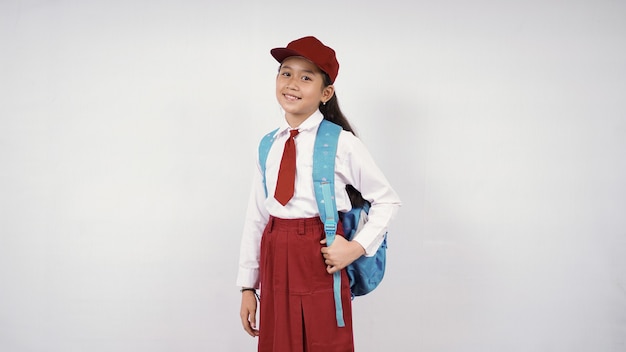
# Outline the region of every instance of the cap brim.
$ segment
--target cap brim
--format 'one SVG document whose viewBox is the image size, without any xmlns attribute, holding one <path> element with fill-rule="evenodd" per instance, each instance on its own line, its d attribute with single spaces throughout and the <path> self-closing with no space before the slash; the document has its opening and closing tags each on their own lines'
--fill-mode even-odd
<svg viewBox="0 0 626 352">
<path fill-rule="evenodd" d="M 294 56 L 299 56 L 307 58 L 309 60 L 306 56 L 296 51 L 290 49 L 284 48 L 275 48 L 270 51 L 272 56 L 280 63 L 286 59 L 286 58 Z"/>
</svg>

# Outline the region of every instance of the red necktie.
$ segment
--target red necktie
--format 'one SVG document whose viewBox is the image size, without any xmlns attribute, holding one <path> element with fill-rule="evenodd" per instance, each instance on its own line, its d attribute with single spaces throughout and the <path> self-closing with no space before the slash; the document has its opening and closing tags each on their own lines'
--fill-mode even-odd
<svg viewBox="0 0 626 352">
<path fill-rule="evenodd" d="M 290 135 L 285 144 L 283 155 L 281 161 L 274 198 L 281 204 L 285 206 L 292 197 L 294 193 L 294 189 L 296 169 L 296 151 L 294 137 L 300 132 L 297 130 L 291 130 Z"/>
</svg>

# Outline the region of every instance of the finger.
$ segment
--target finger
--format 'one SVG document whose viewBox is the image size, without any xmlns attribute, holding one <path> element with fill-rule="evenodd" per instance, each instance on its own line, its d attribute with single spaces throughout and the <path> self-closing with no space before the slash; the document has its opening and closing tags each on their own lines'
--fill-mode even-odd
<svg viewBox="0 0 626 352">
<path fill-rule="evenodd" d="M 327 269 L 326 269 L 329 274 L 333 274 L 337 271 L 336 267 L 331 265 L 327 265 Z"/>
<path fill-rule="evenodd" d="M 326 239 L 324 239 L 320 241 L 320 244 L 326 244 Z"/>
<path fill-rule="evenodd" d="M 254 327 L 250 326 L 247 331 L 248 331 L 248 333 L 251 337 L 255 337 L 259 335 L 259 330 L 255 329 Z"/>
<path fill-rule="evenodd" d="M 256 330 L 256 314 L 251 314 L 250 319 L 250 325 L 253 330 Z"/>
<path fill-rule="evenodd" d="M 248 323 L 245 329 L 248 334 L 252 337 L 256 336 L 254 335 L 254 331 L 249 325 Z"/>
<path fill-rule="evenodd" d="M 251 324 L 247 323 L 246 324 L 244 327 L 245 331 L 252 337 L 260 336 L 259 335 L 259 330 L 252 326 Z"/>
<path fill-rule="evenodd" d="M 254 337 L 255 336 L 252 328 L 246 316 L 242 315 L 241 317 L 242 323 L 242 325 L 244 329 L 249 335 Z"/>
</svg>

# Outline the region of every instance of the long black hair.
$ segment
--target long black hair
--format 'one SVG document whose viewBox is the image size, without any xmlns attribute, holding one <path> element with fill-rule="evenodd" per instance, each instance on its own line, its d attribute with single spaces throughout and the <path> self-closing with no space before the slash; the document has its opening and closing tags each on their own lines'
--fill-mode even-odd
<svg viewBox="0 0 626 352">
<path fill-rule="evenodd" d="M 325 119 L 336 124 L 341 126 L 345 130 L 351 133 L 356 136 L 356 134 L 345 116 L 342 112 L 339 105 L 336 92 L 334 92 L 333 97 L 325 103 L 320 102 L 319 107 L 320 112 L 322 113 Z M 322 72 L 324 79 L 324 88 L 332 84 L 329 76 L 324 72 Z"/>
<path fill-rule="evenodd" d="M 356 136 L 356 134 L 352 127 L 340 108 L 336 92 L 333 95 L 325 104 L 320 102 L 319 107 L 320 112 L 322 113 L 325 119 L 340 126 L 345 130 Z M 353 207 L 362 207 L 366 201 L 358 190 L 351 185 L 346 185 L 346 190 Z M 322 71 L 324 79 L 324 88 L 332 84 L 329 75 Z"/>
</svg>

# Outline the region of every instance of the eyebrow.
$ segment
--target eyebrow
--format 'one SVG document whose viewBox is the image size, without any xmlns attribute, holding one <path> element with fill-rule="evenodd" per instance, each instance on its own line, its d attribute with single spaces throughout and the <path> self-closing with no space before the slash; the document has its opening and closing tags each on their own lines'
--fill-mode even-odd
<svg viewBox="0 0 626 352">
<path fill-rule="evenodd" d="M 311 70 L 306 69 L 302 69 L 304 70 L 300 70 L 307 73 L 316 74 L 317 74 L 316 72 Z M 283 65 L 279 68 L 281 69 L 285 68 L 289 69 L 293 69 L 291 70 L 295 69 L 287 65 Z"/>
</svg>

